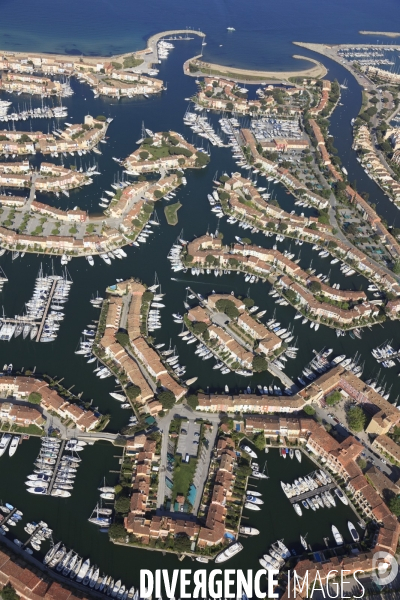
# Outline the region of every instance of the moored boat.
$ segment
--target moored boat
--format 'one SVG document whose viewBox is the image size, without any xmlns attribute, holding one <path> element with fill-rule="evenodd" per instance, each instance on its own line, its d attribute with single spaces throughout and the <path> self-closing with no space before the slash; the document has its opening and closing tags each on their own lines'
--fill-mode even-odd
<svg viewBox="0 0 400 600">
<path fill-rule="evenodd" d="M 219 563 L 224 562 L 228 560 L 241 551 L 243 548 L 242 544 L 238 542 L 235 542 L 235 543 L 225 550 L 216 556 L 215 563 Z"/>
</svg>

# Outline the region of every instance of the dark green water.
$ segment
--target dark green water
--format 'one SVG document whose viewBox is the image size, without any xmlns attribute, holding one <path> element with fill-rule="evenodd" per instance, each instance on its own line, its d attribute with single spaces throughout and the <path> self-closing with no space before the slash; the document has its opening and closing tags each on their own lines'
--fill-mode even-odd
<svg viewBox="0 0 400 600">
<path fill-rule="evenodd" d="M 84 557 L 89 556 L 101 569 L 129 585 L 138 585 L 140 569 L 213 568 L 214 564 L 202 565 L 185 559 L 181 564 L 174 555 L 137 549 L 111 545 L 106 534 L 100 533 L 95 525 L 88 523 L 87 519 L 98 500 L 97 488 L 102 482 L 103 476 L 107 476 L 107 483 L 114 484 L 116 476 L 108 472 L 118 469 L 118 458 L 113 458 L 121 452 L 107 444 L 98 444 L 85 448 L 71 499 L 63 499 L 35 496 L 27 493 L 23 482 L 32 470 L 32 465 L 39 448 L 39 440 L 32 439 L 20 446 L 12 459 L 5 455 L 1 460 L 2 476 L 0 483 L 0 498 L 22 509 L 24 513 L 23 524 L 15 526 L 8 535 L 13 539 L 17 537 L 23 541 L 27 539 L 27 535 L 22 529 L 27 520 L 45 520 L 54 530 L 55 540 L 62 539 L 67 547 L 72 547 Z M 245 549 L 226 564 L 228 568 L 252 569 L 257 570 L 260 566 L 258 560 L 268 549 L 269 545 L 281 538 L 289 548 L 301 553 L 300 535 L 308 534 L 306 539 L 314 551 L 324 548 L 323 537 L 329 537 L 331 548 L 335 547 L 331 530 L 332 523 L 336 525 L 347 543 L 351 542 L 346 521 L 351 520 L 356 526 L 357 520 L 351 509 L 338 501 L 336 508 L 303 511 L 303 517 L 298 517 L 281 488 L 280 481 L 292 483 L 297 477 L 311 473 L 314 469 L 314 464 L 304 456 L 300 465 L 296 459 L 282 459 L 277 450 L 271 450 L 268 454 L 260 453 L 258 461 L 262 468 L 266 459 L 269 479 L 258 482 L 251 478 L 249 489 L 256 489 L 263 494 L 264 504 L 260 512 L 245 510 L 242 523 L 259 529 L 261 535 L 249 538 L 239 538 Z"/>
<path fill-rule="evenodd" d="M 228 150 L 213 148 L 210 166 L 203 170 L 186 173 L 188 185 L 180 189 L 176 197 L 182 204 L 177 227 L 168 227 L 163 214 L 164 202 L 156 206 L 162 224 L 141 248 L 127 247 L 128 258 L 108 266 L 96 258 L 94 269 L 83 259 L 70 262 L 69 271 L 74 282 L 59 336 L 53 344 L 38 344 L 19 338 L 0 345 L 0 364 L 12 362 L 15 369 L 36 367 L 37 372 L 63 377 L 65 386 L 83 394 L 84 399 L 93 399 L 93 405 L 112 415 L 109 431 L 118 431 L 127 421 L 127 415 L 109 395 L 115 386 L 111 379 L 100 380 L 92 373 L 94 365 L 87 365 L 82 357 L 74 354 L 82 329 L 98 315 L 89 302 L 93 293 L 100 293 L 117 278 L 138 277 L 151 286 L 156 270 L 162 284 L 166 307 L 162 312 L 163 328 L 157 336 L 157 342 L 174 343 L 187 367 L 186 377 L 198 376 L 198 386 L 218 391 L 227 383 L 232 391 L 272 382 L 272 376 L 265 374 L 244 379 L 232 374 L 224 378 L 213 370 L 211 361 L 203 362 L 177 336 L 180 328 L 171 318 L 172 312 L 182 311 L 186 285 L 205 296 L 212 291 L 247 295 L 249 288 L 243 277 L 234 274 L 216 278 L 212 275 L 195 277 L 172 272 L 165 256 L 183 227 L 185 240 L 215 230 L 218 224 L 207 200 L 215 170 L 230 172 L 237 169 Z M 105 475 L 111 484 L 114 480 L 109 471 L 118 469 L 117 450 L 109 445 L 98 444 L 85 450 L 72 497 L 66 500 L 36 497 L 26 493 L 24 483 L 38 450 L 38 441 L 23 442 L 13 460 L 4 455 L 1 461 L 0 497 L 22 509 L 28 519 L 45 519 L 54 530 L 55 539 L 60 539 L 84 556 L 88 556 L 105 571 L 129 584 L 138 582 L 140 568 L 176 568 L 180 565 L 175 557 L 112 546 L 87 520 L 98 498 L 97 487 Z M 168 91 L 157 99 L 119 102 L 92 98 L 92 92 L 85 86 L 72 82 L 76 94 L 67 101 L 69 111 L 68 122 L 80 123 L 87 112 L 114 117 L 109 129 L 110 142 L 102 147 L 103 155 L 95 158 L 102 173 L 89 188 L 54 201 L 54 205 L 65 208 L 77 205 L 96 212 L 102 190 L 108 189 L 119 169 L 111 156 L 126 157 L 135 147 L 135 140 L 139 138 L 142 120 L 152 131 L 176 130 L 192 141 L 192 131 L 183 125 L 182 118 L 187 105 L 184 99 L 195 92 L 195 81 L 182 75 L 182 62 L 197 50 L 196 42 L 185 42 L 184 47 L 177 47 L 160 69 L 160 77 L 168 82 Z M 335 509 L 321 509 L 316 513 L 308 511 L 299 519 L 281 490 L 280 480 L 290 481 L 314 469 L 305 458 L 301 464 L 279 458 L 278 453 L 271 451 L 267 456 L 270 479 L 258 485 L 264 496 L 265 505 L 260 513 L 249 513 L 248 523 L 260 529 L 263 534 L 254 539 L 244 540 L 245 551 L 228 563 L 230 568 L 257 568 L 259 558 L 271 542 L 283 538 L 290 547 L 300 550 L 299 536 L 308 532 L 308 542 L 316 549 L 322 547 L 323 536 L 331 536 L 330 527 L 334 522 L 348 542 L 347 522 L 352 512 L 341 504 Z M 313 356 L 313 349 L 319 350 L 324 346 L 333 348 L 335 354 L 360 352 L 365 365 L 364 378 L 370 377 L 379 368 L 370 353 L 371 348 L 389 338 L 400 339 L 398 322 L 365 331 L 362 341 L 336 337 L 334 331 L 324 327 L 315 332 L 293 320 L 295 312 L 291 307 L 276 306 L 268 294 L 269 284 L 250 285 L 250 295 L 262 309 L 267 309 L 266 321 L 274 312 L 283 326 L 293 325 L 300 350 L 297 360 L 289 360 L 286 372 L 295 379 Z M 49 271 L 52 267 L 51 259 L 28 255 L 11 263 L 11 255 L 4 255 L 0 262 L 9 278 L 0 299 L 7 316 L 22 313 L 25 302 L 29 299 L 40 264 Z M 341 288 L 366 289 L 367 281 L 359 276 L 344 278 L 337 266 L 319 258 L 309 245 L 297 246 L 288 239 L 278 247 L 298 253 L 301 247 L 301 267 L 308 268 L 311 258 L 318 273 L 331 271 L 331 282 L 341 283 Z M 277 199 L 287 211 L 294 209 L 293 198 L 280 186 L 276 186 Z M 220 227 L 226 243 L 231 243 L 241 230 L 222 221 Z M 393 383 L 392 400 L 398 393 L 397 369 L 384 373 L 389 386 Z M 268 246 L 273 244 L 272 238 L 250 234 L 253 243 Z M 47 128 L 47 122 L 35 121 L 33 129 Z M 217 128 L 219 116 L 210 114 L 210 118 Z M 54 259 L 54 268 L 60 273 L 59 259 Z M 333 75 L 344 79 L 338 66 Z M 25 533 L 16 530 L 16 535 L 25 540 Z M 20 95 L 20 107 L 27 99 Z M 353 115 L 359 110 L 355 101 Z M 264 185 L 264 179 L 259 177 L 259 185 Z"/>
</svg>

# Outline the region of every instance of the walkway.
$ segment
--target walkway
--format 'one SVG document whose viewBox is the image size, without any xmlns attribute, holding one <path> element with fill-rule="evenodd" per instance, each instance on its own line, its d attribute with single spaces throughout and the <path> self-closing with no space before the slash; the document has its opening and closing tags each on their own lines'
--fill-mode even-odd
<svg viewBox="0 0 400 600">
<path fill-rule="evenodd" d="M 55 464 L 53 472 L 49 485 L 47 489 L 47 495 L 51 495 L 52 490 L 58 473 L 58 470 L 63 453 L 65 447 L 66 441 L 67 440 L 63 440 L 59 448 L 57 459 Z"/>
<path fill-rule="evenodd" d="M 320 494 L 325 492 L 336 487 L 336 483 L 333 482 L 326 485 L 313 490 L 310 490 L 299 495 L 294 497 L 289 498 L 289 500 L 292 504 L 298 502 L 300 502 L 305 499 L 308 498 L 315 496 L 316 494 Z"/>
<path fill-rule="evenodd" d="M 44 311 L 42 320 L 39 327 L 38 333 L 36 337 L 36 342 L 39 342 L 42 334 L 47 315 L 50 306 L 52 301 L 55 288 L 58 281 L 59 280 L 53 280 L 52 286 L 49 295 L 47 303 Z"/>
<path fill-rule="evenodd" d="M 278 377 L 282 383 L 283 384 L 288 388 L 293 390 L 294 391 L 298 391 L 298 388 L 293 380 L 292 380 L 280 369 L 275 365 L 270 362 L 268 362 L 268 371 L 274 376 Z"/>
</svg>

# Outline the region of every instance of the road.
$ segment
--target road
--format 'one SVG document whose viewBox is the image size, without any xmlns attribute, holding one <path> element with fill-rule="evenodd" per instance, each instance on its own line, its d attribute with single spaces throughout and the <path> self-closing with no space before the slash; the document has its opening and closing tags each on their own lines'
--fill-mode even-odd
<svg viewBox="0 0 400 600">
<path fill-rule="evenodd" d="M 193 507 L 193 514 L 197 515 L 201 501 L 203 489 L 207 478 L 208 477 L 212 451 L 215 445 L 218 431 L 218 424 L 213 422 L 212 430 L 207 432 L 204 437 L 207 439 L 207 444 L 203 444 L 200 453 L 196 470 L 194 477 L 193 483 L 197 489 L 197 493 Z"/>
<path fill-rule="evenodd" d="M 164 503 L 166 483 L 165 485 L 165 478 L 167 471 L 167 452 L 169 436 L 168 435 L 171 422 L 174 417 L 179 416 L 189 419 L 203 418 L 209 420 L 213 425 L 213 435 L 215 429 L 215 435 L 213 439 L 213 443 L 210 442 L 207 454 L 203 460 L 209 464 L 212 450 L 215 442 L 215 438 L 219 421 L 219 416 L 214 414 L 210 414 L 198 411 L 194 411 L 187 405 L 177 405 L 169 411 L 167 415 L 158 419 L 157 425 L 162 433 L 162 439 L 160 463 L 159 478 L 159 482 L 157 494 L 157 509 L 163 508 Z M 201 480 L 205 479 L 203 474 Z M 205 471 L 207 475 L 207 468 Z"/>
</svg>

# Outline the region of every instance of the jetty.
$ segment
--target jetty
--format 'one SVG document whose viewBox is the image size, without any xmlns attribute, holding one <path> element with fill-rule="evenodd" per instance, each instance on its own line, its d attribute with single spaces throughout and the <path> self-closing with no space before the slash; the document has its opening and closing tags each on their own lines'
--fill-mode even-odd
<svg viewBox="0 0 400 600">
<path fill-rule="evenodd" d="M 320 487 L 317 488 L 319 489 L 310 490 L 299 495 L 294 497 L 289 498 L 289 501 L 293 504 L 314 496 L 318 494 L 324 493 L 324 492 L 332 489 L 336 487 L 336 483 L 332 482 L 330 483 Z"/>
<path fill-rule="evenodd" d="M 57 476 L 58 472 L 59 465 L 63 454 L 66 442 L 66 440 L 63 440 L 59 448 L 58 456 L 56 461 L 49 485 L 47 489 L 47 495 L 50 495 L 54 486 L 55 480 Z"/>
<path fill-rule="evenodd" d="M 51 288 L 46 306 L 43 315 L 35 341 L 38 342 L 40 340 L 46 319 L 53 297 L 55 288 L 58 280 L 54 279 Z"/>
</svg>

